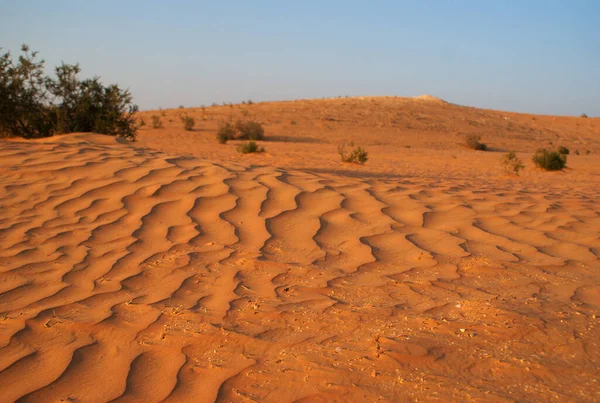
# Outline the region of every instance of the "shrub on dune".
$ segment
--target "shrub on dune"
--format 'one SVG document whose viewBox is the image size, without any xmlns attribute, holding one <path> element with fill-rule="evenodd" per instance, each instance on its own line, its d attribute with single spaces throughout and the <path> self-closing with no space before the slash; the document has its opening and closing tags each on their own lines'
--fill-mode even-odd
<svg viewBox="0 0 600 403">
<path fill-rule="evenodd" d="M 217 132 L 217 139 L 220 144 L 225 144 L 228 140 L 232 140 L 235 136 L 236 135 L 236 131 L 233 125 L 232 124 L 227 122 L 228 123 L 222 123 Z"/>
<path fill-rule="evenodd" d="M 482 136 L 481 135 L 473 134 L 469 134 L 465 136 L 465 145 L 470 149 L 483 151 L 487 150 L 487 145 L 483 143 L 481 143 Z"/>
<path fill-rule="evenodd" d="M 152 115 L 151 117 L 152 123 L 152 127 L 155 129 L 159 129 L 163 128 L 163 124 L 161 119 L 160 116 L 156 115 Z"/>
<path fill-rule="evenodd" d="M 503 160 L 502 159 L 502 164 L 504 168 L 507 173 L 512 174 L 519 176 L 520 170 L 526 168 L 521 159 L 517 157 L 515 152 L 511 152 L 506 154 Z"/>
<path fill-rule="evenodd" d="M 263 126 L 259 123 L 254 121 L 238 121 L 236 124 L 236 128 L 238 132 L 237 139 L 258 140 L 264 140 L 264 130 Z"/>
<path fill-rule="evenodd" d="M 558 149 L 559 154 L 568 155 L 570 154 L 570 150 L 566 147 L 564 146 L 560 146 Z"/>
<path fill-rule="evenodd" d="M 264 140 L 265 138 L 263 126 L 259 123 L 254 121 L 240 121 L 242 120 L 236 122 L 235 126 L 230 123 L 223 123 L 219 128 L 217 132 L 217 138 L 219 143 L 223 144 L 230 140 Z"/>
<path fill-rule="evenodd" d="M 354 163 L 359 164 L 363 164 L 367 162 L 368 158 L 368 153 L 365 149 L 360 146 L 355 146 L 353 142 L 348 145 L 352 150 L 348 150 L 345 143 L 338 146 L 338 152 L 341 158 L 342 162 Z"/>
<path fill-rule="evenodd" d="M 185 115 L 186 116 L 182 116 L 181 119 L 184 125 L 184 130 L 188 131 L 192 131 L 195 125 L 195 119 L 192 117 Z"/>
<path fill-rule="evenodd" d="M 556 170 L 562 170 L 566 166 L 567 158 L 567 154 L 562 154 L 557 151 L 550 151 L 542 148 L 537 150 L 535 154 L 533 155 L 532 160 L 536 166 L 545 170 L 551 171 Z"/>
<path fill-rule="evenodd" d="M 250 141 L 246 143 L 239 144 L 237 148 L 237 151 L 243 154 L 254 153 L 261 153 L 265 151 L 264 147 L 260 147 L 255 141 Z"/>
</svg>

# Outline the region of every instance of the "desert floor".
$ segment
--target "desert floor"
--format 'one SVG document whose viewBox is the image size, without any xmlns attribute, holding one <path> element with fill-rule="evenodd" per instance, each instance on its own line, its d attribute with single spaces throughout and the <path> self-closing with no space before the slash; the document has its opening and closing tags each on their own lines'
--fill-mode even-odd
<svg viewBox="0 0 600 403">
<path fill-rule="evenodd" d="M 0 401 L 62 402 L 151 401 L 245 402 L 338 401 L 593 402 L 600 398 L 600 119 L 519 114 L 456 106 L 428 96 L 414 99 L 379 97 L 280 102 L 140 112 L 145 124 L 136 143 L 92 134 L 74 134 L 33 141 L 0 140 Z M 264 154 L 242 155 L 235 151 L 236 142 L 218 144 L 214 135 L 220 122 L 254 118 L 266 127 Z M 561 144 L 571 149 L 566 170 L 547 173 L 532 166 L 531 155 L 539 147 L 557 148 Z M 370 159 L 364 166 L 340 162 L 336 145 L 350 140 L 367 148 Z M 499 160 L 511 149 L 528 165 L 519 177 L 505 174 Z M 474 151 L 461 144 L 466 133 L 481 134 L 490 151 Z M 183 131 L 182 115 L 196 118 L 195 131 Z M 151 128 L 151 115 L 161 118 L 164 129 Z"/>
</svg>

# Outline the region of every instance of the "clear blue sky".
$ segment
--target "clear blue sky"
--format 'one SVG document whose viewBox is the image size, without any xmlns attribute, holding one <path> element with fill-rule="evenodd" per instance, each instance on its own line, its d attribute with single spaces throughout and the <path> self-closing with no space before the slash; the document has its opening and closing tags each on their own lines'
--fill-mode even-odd
<svg viewBox="0 0 600 403">
<path fill-rule="evenodd" d="M 257 101 L 355 95 L 388 95 L 413 96 L 427 93 L 458 104 L 506 110 L 551 114 L 600 116 L 600 1 L 594 0 L 386 1 L 297 1 L 231 0 L 227 1 L 89 0 L 0 0 L 0 46 L 15 54 L 23 42 L 37 49 L 51 68 L 61 62 L 80 63 L 85 76 L 100 75 L 104 82 L 129 87 L 141 109 L 189 106 L 251 99 Z"/>
</svg>

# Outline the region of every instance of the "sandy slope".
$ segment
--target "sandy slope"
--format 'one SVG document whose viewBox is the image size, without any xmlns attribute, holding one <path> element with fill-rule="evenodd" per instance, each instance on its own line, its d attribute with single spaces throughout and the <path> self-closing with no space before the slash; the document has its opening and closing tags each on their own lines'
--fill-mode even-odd
<svg viewBox="0 0 600 403">
<path fill-rule="evenodd" d="M 260 165 L 260 156 L 232 162 L 225 158 L 209 160 L 146 147 L 148 138 L 132 145 L 96 135 L 72 135 L 33 142 L 5 141 L 0 146 L 0 401 L 214 401 L 564 401 L 598 401 L 600 397 L 600 270 L 600 187 L 593 155 L 573 160 L 571 171 L 555 174 L 533 171 L 523 178 L 510 179 L 493 172 L 480 176 L 446 165 L 446 175 L 402 175 L 402 166 L 376 167 L 299 170 Z M 448 150 L 442 163 L 449 163 L 455 150 Z M 293 149 L 283 161 L 293 162 Z"/>
<path fill-rule="evenodd" d="M 141 130 L 139 144 L 179 155 L 193 155 L 215 161 L 231 161 L 240 163 L 265 164 L 281 167 L 357 176 L 366 173 L 370 175 L 459 179 L 478 177 L 495 178 L 504 174 L 498 160 L 508 151 L 515 150 L 531 169 L 530 155 L 540 147 L 554 149 L 561 145 L 571 149 L 568 167 L 575 172 L 568 176 L 568 182 L 578 181 L 578 186 L 584 187 L 599 184 L 600 166 L 596 161 L 600 152 L 600 118 L 561 117 L 521 114 L 480 109 L 455 105 L 436 100 L 390 97 L 360 97 L 265 103 L 141 112 L 140 117 L 147 125 Z M 264 125 L 268 142 L 264 143 L 267 153 L 257 158 L 242 156 L 235 151 L 235 141 L 222 146 L 216 142 L 216 130 L 221 122 L 253 119 Z M 362 145 L 369 151 L 370 161 L 361 169 L 340 164 L 336 146 L 345 141 Z M 474 152 L 463 145 L 465 134 L 479 134 L 490 149 L 488 153 Z M 553 183 L 557 175 L 551 175 L 527 168 L 521 177 L 528 182 Z M 185 114 L 196 119 L 196 126 L 193 132 L 184 131 L 181 119 Z M 164 129 L 154 129 L 150 126 L 153 114 L 162 120 Z"/>
</svg>

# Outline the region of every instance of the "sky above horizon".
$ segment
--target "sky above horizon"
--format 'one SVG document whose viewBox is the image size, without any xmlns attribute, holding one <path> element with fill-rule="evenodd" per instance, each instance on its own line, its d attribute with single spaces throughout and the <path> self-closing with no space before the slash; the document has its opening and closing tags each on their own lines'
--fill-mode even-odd
<svg viewBox="0 0 600 403">
<path fill-rule="evenodd" d="M 348 96 L 386 95 L 411 96 L 430 94 L 456 104 L 511 111 L 547 114 L 600 116 L 600 1 L 588 0 L 408 1 L 315 1 L 289 2 L 258 0 L 252 2 L 231 0 L 227 2 L 135 0 L 124 1 L 30 0 L 0 0 L 0 47 L 16 56 L 22 43 L 30 45 L 46 61 L 49 72 L 62 62 L 81 65 L 83 77 L 100 76 L 105 84 L 116 83 L 130 90 L 141 109 L 167 108 L 249 100 L 262 101 Z"/>
</svg>

